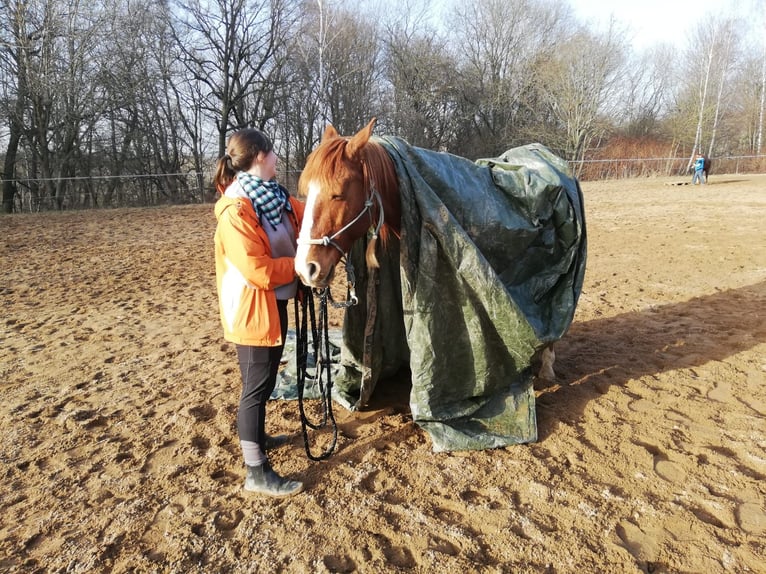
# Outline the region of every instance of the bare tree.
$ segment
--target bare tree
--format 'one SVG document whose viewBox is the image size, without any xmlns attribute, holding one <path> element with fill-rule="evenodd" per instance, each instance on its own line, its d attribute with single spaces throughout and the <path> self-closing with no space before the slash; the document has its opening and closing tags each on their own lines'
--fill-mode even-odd
<svg viewBox="0 0 766 574">
<path fill-rule="evenodd" d="M 674 48 L 668 44 L 660 44 L 628 59 L 624 80 L 625 84 L 622 109 L 620 117 L 625 135 L 636 138 L 659 135 L 662 131 L 662 121 L 671 112 L 673 79 L 677 75 Z"/>
<path fill-rule="evenodd" d="M 334 14 L 331 3 L 326 0 L 315 0 L 317 9 L 315 21 L 316 25 L 316 47 L 317 69 L 318 84 L 317 89 L 319 110 L 321 121 L 325 123 L 330 121 L 330 115 L 327 90 L 326 55 L 327 48 L 330 42 L 328 40 L 328 29 L 332 27 L 332 18 Z"/>
<path fill-rule="evenodd" d="M 737 88 L 733 92 L 731 100 L 728 104 L 727 115 L 731 116 L 729 123 L 729 132 L 738 134 L 748 154 L 758 154 L 758 141 L 760 134 L 762 87 L 762 80 L 761 76 L 763 65 L 760 53 L 743 59 L 737 74 L 733 79 L 733 83 Z M 730 137 L 723 137 L 721 143 L 726 145 Z"/>
<path fill-rule="evenodd" d="M 4 1 L 0 4 L 2 23 L 0 30 L 0 77 L 3 91 L 2 105 L 3 115 L 8 119 L 8 134 L 2 174 L 2 212 L 11 213 L 14 207 L 14 201 L 17 190 L 16 179 L 16 166 L 19 150 L 25 127 L 25 112 L 29 99 L 29 91 L 27 85 L 27 62 L 30 56 L 33 31 L 28 29 L 26 2 L 19 0 L 15 1 Z"/>
<path fill-rule="evenodd" d="M 503 151 L 520 140 L 527 120 L 536 114 L 529 113 L 530 95 L 536 83 L 539 63 L 544 60 L 543 55 L 553 54 L 567 35 L 566 30 L 571 18 L 567 5 L 559 2 L 544 2 L 540 0 L 474 0 L 459 7 L 453 20 L 456 40 L 456 52 L 465 55 L 460 70 L 464 102 L 462 111 L 465 146 L 475 154 L 486 155 Z"/>
<path fill-rule="evenodd" d="M 281 156 L 287 170 L 301 168 L 316 142 L 326 120 L 326 113 L 317 72 L 319 68 L 314 15 L 312 11 L 306 11 L 299 22 L 296 34 L 292 37 L 289 47 L 290 56 L 283 67 L 285 80 L 279 91 L 278 98 L 279 120 L 276 125 L 276 132 L 284 145 Z"/>
<path fill-rule="evenodd" d="M 105 201 L 111 202 L 113 193 L 119 188 L 124 191 L 123 177 L 135 174 L 156 174 L 154 178 L 145 177 L 135 180 L 132 191 L 143 201 L 149 201 L 155 190 L 168 201 L 178 201 L 187 195 L 185 178 L 176 177 L 183 164 L 181 147 L 180 112 L 173 99 L 175 79 L 171 77 L 168 61 L 174 54 L 169 41 L 167 5 L 144 0 L 128 3 L 116 0 L 109 5 L 111 19 L 105 24 L 108 34 L 102 57 L 101 82 L 108 106 L 100 132 L 101 137 L 92 142 L 94 151 L 101 149 L 108 162 L 93 165 L 92 169 L 102 169 L 111 176 L 103 193 Z M 126 197 L 118 197 L 118 202 L 128 201 Z"/>
<path fill-rule="evenodd" d="M 378 80 L 382 74 L 381 53 L 377 30 L 375 26 L 353 11 L 344 11 L 336 17 L 337 27 L 333 35 L 333 42 L 327 46 L 325 63 L 327 102 L 332 123 L 342 133 L 354 133 L 358 127 L 367 123 L 379 105 L 378 90 L 380 85 Z"/>
<path fill-rule="evenodd" d="M 395 5 L 361 0 L 15 0 L 0 0 L 0 141 L 5 148 L 2 167 L 3 212 L 16 208 L 20 191 L 36 205 L 59 208 L 71 205 L 110 205 L 198 199 L 205 190 L 205 173 L 224 148 L 229 130 L 252 125 L 269 130 L 287 171 L 298 171 L 328 120 L 349 134 L 377 115 L 381 130 L 404 136 L 414 144 L 471 157 L 487 156 L 532 140 L 541 141 L 569 159 L 579 160 L 613 133 L 661 138 L 668 134 L 672 149 L 738 152 L 761 152 L 766 104 L 766 53 L 761 36 L 743 56 L 742 46 L 759 19 L 738 22 L 724 14 L 702 20 L 689 42 L 689 57 L 682 61 L 661 47 L 632 60 L 617 28 L 605 32 L 575 25 L 569 5 L 559 0 L 467 0 L 450 13 L 442 30 L 431 17 L 438 4 L 415 0 Z"/>
<path fill-rule="evenodd" d="M 547 132 L 551 147 L 558 148 L 570 161 L 579 161 L 583 159 L 593 140 L 603 135 L 609 126 L 611 119 L 617 117 L 620 106 L 619 98 L 621 82 L 624 74 L 625 50 L 616 28 L 612 27 L 599 35 L 582 29 L 566 43 L 546 62 L 541 62 L 540 82 L 538 88 L 549 111 L 553 129 Z"/>
<path fill-rule="evenodd" d="M 386 73 L 391 89 L 391 125 L 396 132 L 414 145 L 432 149 L 450 149 L 455 139 L 455 117 L 460 97 L 459 85 L 455 72 L 459 64 L 450 52 L 446 39 L 442 38 L 426 23 L 427 12 L 410 12 L 405 9 L 396 14 L 397 18 L 385 23 Z"/>
<path fill-rule="evenodd" d="M 722 110 L 726 107 L 727 101 L 732 94 L 730 87 L 739 61 L 737 31 L 742 28 L 736 19 L 726 19 L 720 22 L 719 40 L 716 52 L 716 74 L 717 88 L 710 139 L 708 150 L 708 156 L 712 155 L 715 148 L 716 140 L 721 120 Z"/>
<path fill-rule="evenodd" d="M 764 3 L 761 15 L 761 26 L 762 32 L 759 36 L 762 42 L 761 59 L 760 88 L 760 101 L 759 114 L 756 143 L 756 152 L 761 155 L 763 140 L 763 134 L 765 118 L 764 117 L 766 110 L 766 3 Z"/>
<path fill-rule="evenodd" d="M 331 119 L 329 92 L 327 87 L 328 67 L 325 62 L 331 45 L 340 32 L 337 19 L 341 12 L 335 6 L 339 3 L 328 0 L 303 0 L 299 17 L 294 24 L 285 47 L 286 57 L 281 67 L 282 81 L 277 94 L 277 120 L 271 127 L 280 142 L 280 157 L 287 172 L 297 177 L 297 172 L 304 164 L 306 158 L 312 150 L 325 126 Z"/>
<path fill-rule="evenodd" d="M 292 104 L 300 106 L 306 123 L 302 128 L 318 135 L 327 122 L 332 122 L 341 133 L 352 133 L 369 121 L 369 117 L 379 108 L 379 89 L 382 70 L 378 32 L 373 23 L 357 10 L 347 10 L 338 4 L 324 1 L 306 1 L 299 35 L 295 36 L 291 49 L 290 66 L 293 73 L 289 82 L 290 90 L 297 96 Z M 297 117 L 298 109 L 292 113 Z"/>
<path fill-rule="evenodd" d="M 178 19 L 176 39 L 183 52 L 183 61 L 195 80 L 205 85 L 208 91 L 207 100 L 200 102 L 211 121 L 215 122 L 218 134 L 218 153 L 224 155 L 227 131 L 250 125 L 264 126 L 274 115 L 274 86 L 268 81 L 277 66 L 274 57 L 295 14 L 295 5 L 289 0 L 215 0 L 209 2 L 191 0 L 177 5 Z"/>
<path fill-rule="evenodd" d="M 69 0 L 65 2 L 38 1 L 8 4 L 15 12 L 16 29 L 18 85 L 23 88 L 20 94 L 24 109 L 24 133 L 29 151 L 27 159 L 27 175 L 38 178 L 44 191 L 43 197 L 53 202 L 54 207 L 61 208 L 71 181 L 80 171 L 81 139 L 94 129 L 99 117 L 100 103 L 98 92 L 95 88 L 98 66 L 102 12 L 97 3 L 84 0 Z"/>
<path fill-rule="evenodd" d="M 702 18 L 693 31 L 685 55 L 682 72 L 685 82 L 680 86 L 677 106 L 681 125 L 688 124 L 694 119 L 694 137 L 689 150 L 689 159 L 687 163 L 687 170 L 691 168 L 696 153 L 707 149 L 707 154 L 712 156 L 717 146 L 717 137 L 728 101 L 737 90 L 733 83 L 734 75 L 738 66 L 737 37 L 740 33 L 735 19 L 717 14 L 716 17 Z M 684 115 L 688 115 L 688 120 L 683 121 Z"/>
</svg>

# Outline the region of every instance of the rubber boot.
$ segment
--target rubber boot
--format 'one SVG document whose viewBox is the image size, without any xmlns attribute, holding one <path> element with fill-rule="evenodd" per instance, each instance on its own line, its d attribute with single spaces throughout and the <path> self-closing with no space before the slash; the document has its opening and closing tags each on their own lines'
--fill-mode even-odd
<svg viewBox="0 0 766 574">
<path fill-rule="evenodd" d="M 275 497 L 287 497 L 297 494 L 303 490 L 303 483 L 284 478 L 275 473 L 271 467 L 269 462 L 267 461 L 262 464 L 255 466 L 247 466 L 246 477 L 244 485 L 245 490 L 264 494 Z"/>
<path fill-rule="evenodd" d="M 287 444 L 290 440 L 288 435 L 284 434 L 276 435 L 271 435 L 267 434 L 265 439 L 264 444 L 266 450 L 271 450 Z"/>
</svg>

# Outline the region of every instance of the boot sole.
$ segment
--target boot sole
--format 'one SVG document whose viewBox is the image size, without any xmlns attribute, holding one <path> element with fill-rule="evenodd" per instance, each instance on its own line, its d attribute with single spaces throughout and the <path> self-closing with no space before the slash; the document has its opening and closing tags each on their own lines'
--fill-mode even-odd
<svg viewBox="0 0 766 574">
<path fill-rule="evenodd" d="M 244 487 L 243 488 L 246 492 L 250 492 L 265 495 L 276 498 L 287 498 L 296 495 L 304 491 L 304 485 L 301 483 L 299 487 L 294 490 L 288 492 L 282 493 L 276 493 L 272 491 L 256 489 L 255 488 L 251 489 Z"/>
</svg>

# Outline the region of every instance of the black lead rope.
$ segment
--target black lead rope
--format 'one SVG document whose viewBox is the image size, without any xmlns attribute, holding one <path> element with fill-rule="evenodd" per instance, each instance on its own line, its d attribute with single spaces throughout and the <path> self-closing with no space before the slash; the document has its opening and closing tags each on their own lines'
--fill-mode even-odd
<svg viewBox="0 0 766 574">
<path fill-rule="evenodd" d="M 315 461 L 325 460 L 331 456 L 335 449 L 337 442 L 338 429 L 332 410 L 332 399 L 331 358 L 329 338 L 329 326 L 327 306 L 330 291 L 328 287 L 317 293 L 320 299 L 319 312 L 319 329 L 316 320 L 313 293 L 310 288 L 302 286 L 302 297 L 297 297 L 295 302 L 297 381 L 298 400 L 304 445 L 308 458 Z M 304 393 L 309 353 L 308 321 L 311 322 L 311 339 L 315 361 L 315 372 L 314 381 L 319 386 L 320 402 L 322 414 L 320 423 L 311 422 L 304 411 Z M 333 432 L 332 443 L 318 455 L 314 455 L 311 450 L 308 433 L 310 429 L 317 431 L 326 427 L 329 421 Z"/>
</svg>

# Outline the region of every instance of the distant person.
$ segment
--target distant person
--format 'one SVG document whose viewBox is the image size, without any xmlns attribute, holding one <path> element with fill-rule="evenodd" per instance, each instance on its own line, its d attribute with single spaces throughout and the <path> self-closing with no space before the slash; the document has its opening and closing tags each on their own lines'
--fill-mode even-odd
<svg viewBox="0 0 766 574">
<path fill-rule="evenodd" d="M 698 183 L 705 184 L 705 167 L 706 161 L 704 156 L 700 153 L 698 153 L 695 160 L 693 168 L 694 172 L 692 180 L 692 185 L 696 185 Z"/>
<path fill-rule="evenodd" d="M 298 286 L 294 268 L 297 239 L 305 205 L 293 197 L 275 180 L 277 159 L 270 139 L 258 129 L 248 128 L 236 132 L 229 139 L 225 155 L 218 162 L 214 182 L 221 195 L 216 204 L 215 261 L 220 314 L 225 339 L 235 344 L 242 381 L 242 388 L 237 417 L 238 436 L 246 469 L 245 490 L 280 497 L 296 494 L 303 489 L 303 483 L 281 477 L 271 467 L 267 454 L 268 450 L 286 442 L 286 435 L 268 436 L 265 429 L 266 404 L 275 387 L 288 325 L 288 300 L 296 296 Z"/>
</svg>

